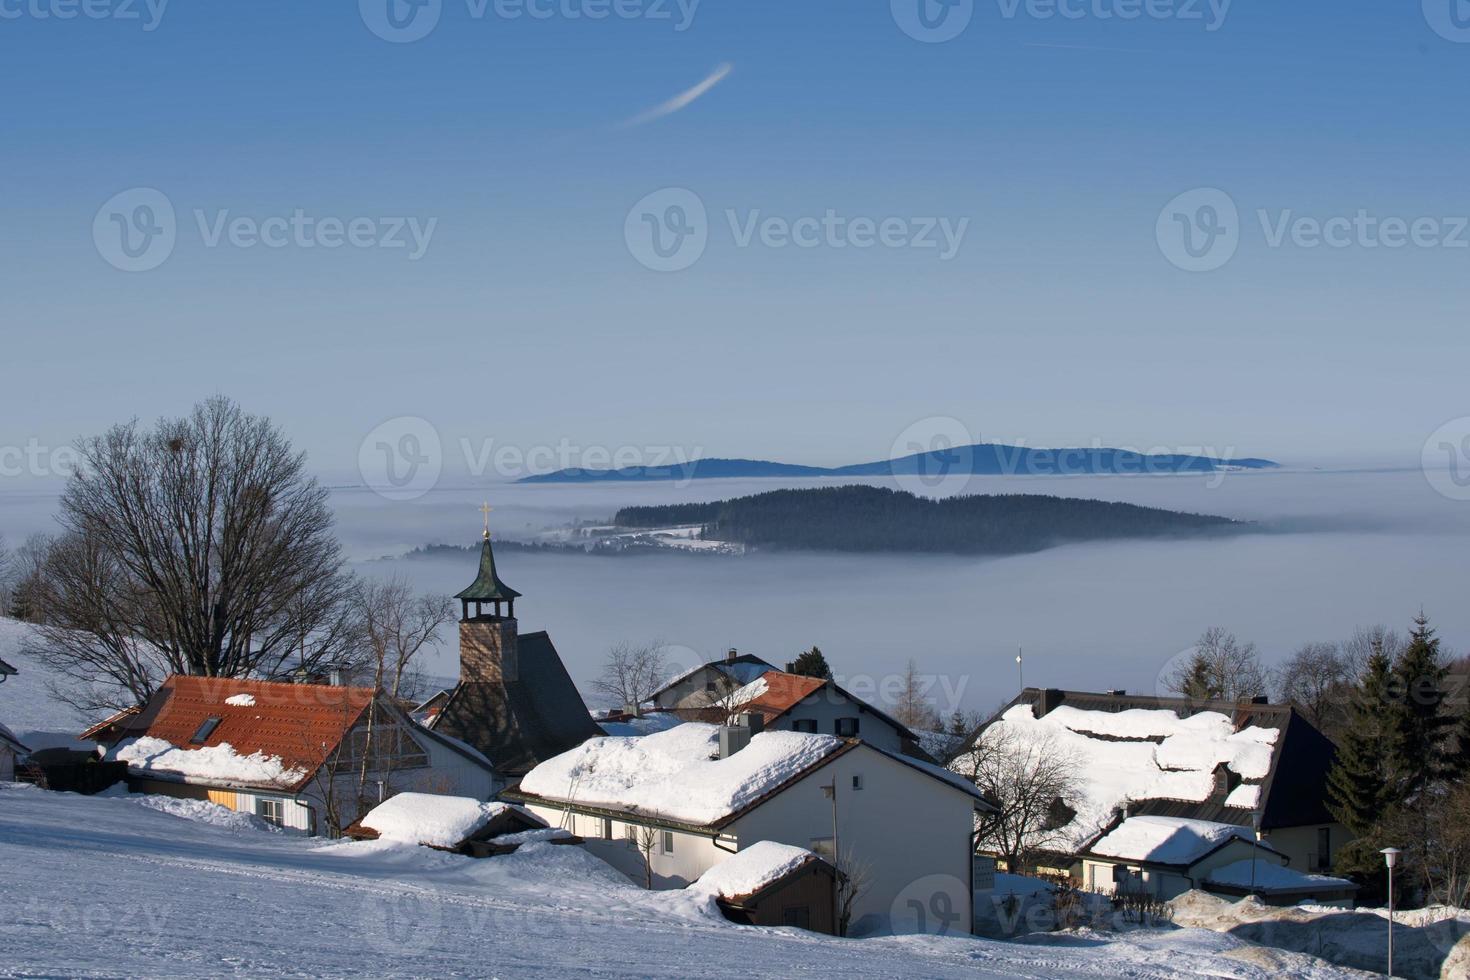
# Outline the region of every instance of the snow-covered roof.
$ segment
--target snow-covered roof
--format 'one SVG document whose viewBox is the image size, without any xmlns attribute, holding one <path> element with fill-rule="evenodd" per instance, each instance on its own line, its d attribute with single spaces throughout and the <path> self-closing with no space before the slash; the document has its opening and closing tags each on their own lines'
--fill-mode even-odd
<svg viewBox="0 0 1470 980">
<path fill-rule="evenodd" d="M 768 841 L 759 841 L 706 871 L 691 888 L 723 899 L 738 899 L 750 896 L 811 863 L 823 860 L 818 855 L 804 848 Z"/>
<path fill-rule="evenodd" d="M 484 802 L 470 798 L 405 792 L 396 795 L 377 806 L 359 821 L 362 826 L 378 833 L 380 839 L 398 842 L 448 848 L 456 847 L 482 829 L 493 819 L 510 811 L 512 806 L 499 802 Z M 540 823 L 538 819 L 526 814 L 528 818 Z"/>
<path fill-rule="evenodd" d="M 1249 827 L 1182 818 L 1155 816 L 1135 816 L 1126 819 L 1092 844 L 1088 851 L 1094 855 L 1131 861 L 1188 866 L 1233 840 L 1251 841 L 1255 835 Z M 1263 849 L 1270 850 L 1263 844 L 1257 844 Z"/>
<path fill-rule="evenodd" d="M 241 756 L 229 742 L 187 750 L 179 748 L 164 739 L 146 736 L 122 740 L 107 753 L 107 760 L 127 763 L 130 770 L 145 774 L 153 774 L 222 783 L 290 788 L 309 776 L 307 770 L 289 767 L 279 756 L 256 752 Z"/>
<path fill-rule="evenodd" d="M 13 751 L 19 754 L 27 754 L 31 750 L 23 743 L 2 723 L 0 723 L 0 743 L 8 746 Z"/>
<path fill-rule="evenodd" d="M 675 822 L 704 826 L 729 818 L 851 744 L 835 737 L 786 731 L 767 731 L 753 737 L 748 746 L 725 759 L 718 759 L 719 727 L 711 724 L 687 723 L 668 730 L 634 738 L 600 737 L 538 765 L 522 779 L 519 791 L 545 799 L 618 809 Z"/>
<path fill-rule="evenodd" d="M 675 675 L 650 697 L 654 698 L 706 669 L 718 671 L 740 686 L 750 684 L 766 672 L 775 669 L 772 665 L 754 655 L 740 654 L 733 661 L 728 658 L 696 665 Z"/>
<path fill-rule="evenodd" d="M 1264 893 L 1295 893 L 1358 888 L 1357 884 L 1349 880 L 1330 876 L 1305 873 L 1285 866 L 1277 862 L 1259 859 L 1245 859 L 1217 868 L 1207 876 L 1207 883 L 1232 887 L 1253 888 Z"/>
<path fill-rule="evenodd" d="M 1087 710 L 1061 704 L 1037 719 L 1033 705 L 1023 702 L 1014 704 L 980 734 L 981 741 L 1013 738 L 1030 742 L 1049 741 L 1053 750 L 1074 759 L 1078 796 L 1068 802 L 1078 813 L 1062 834 L 1071 847 L 1079 847 L 1128 802 L 1151 799 L 1205 803 L 1216 790 L 1215 771 L 1222 764 L 1242 780 L 1225 801 L 1225 805 L 1247 808 L 1260 802 L 1260 782 L 1270 774 L 1275 744 L 1282 733 L 1278 728 L 1250 725 L 1237 730 L 1230 717 L 1218 711 L 1202 711 L 1183 718 L 1170 709 Z M 963 753 L 951 766 L 962 772 L 970 753 Z"/>
</svg>

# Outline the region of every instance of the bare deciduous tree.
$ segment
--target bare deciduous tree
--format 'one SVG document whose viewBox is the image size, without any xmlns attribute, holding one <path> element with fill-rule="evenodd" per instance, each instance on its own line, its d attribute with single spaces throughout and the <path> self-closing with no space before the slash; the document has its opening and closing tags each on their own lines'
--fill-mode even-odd
<svg viewBox="0 0 1470 980">
<path fill-rule="evenodd" d="M 1307 710 L 1315 721 L 1325 719 L 1334 703 L 1345 703 L 1344 694 L 1348 680 L 1348 666 L 1337 646 L 1331 643 L 1315 642 L 1303 644 L 1276 671 L 1277 698 L 1282 701 L 1295 701 Z"/>
<path fill-rule="evenodd" d="M 837 928 L 839 936 L 847 936 L 855 903 L 870 887 L 873 879 L 873 871 L 871 863 L 858 857 L 851 848 L 843 848 L 835 866 L 837 874 Z"/>
<path fill-rule="evenodd" d="M 1267 694 L 1267 674 L 1254 643 L 1241 644 L 1233 634 L 1221 627 L 1211 627 L 1201 636 L 1190 659 L 1165 681 L 1170 690 L 1183 696 L 1201 700 L 1246 700 Z"/>
<path fill-rule="evenodd" d="M 998 724 L 980 732 L 969 751 L 959 756 L 949 767 L 973 782 L 998 807 L 999 813 L 985 818 L 980 829 L 979 845 L 1003 857 L 1011 873 L 1018 873 L 1034 853 L 1056 847 L 1069 848 L 1065 829 L 1076 813 L 1072 805 L 1079 795 L 1078 761 L 1049 736 L 1034 738 L 1020 735 Z"/>
<path fill-rule="evenodd" d="M 644 863 L 645 877 L 645 887 L 652 891 L 653 883 L 652 856 L 657 846 L 661 833 L 658 827 L 639 825 L 632 825 L 633 835 L 631 839 L 641 854 Z"/>
<path fill-rule="evenodd" d="M 655 641 L 639 645 L 623 642 L 611 648 L 601 676 L 592 683 L 593 689 L 615 709 L 632 708 L 637 712 L 664 684 L 668 670 L 663 643 Z"/>
<path fill-rule="evenodd" d="M 270 420 L 247 414 L 227 398 L 215 397 L 197 406 L 187 418 L 162 420 L 146 432 L 135 421 L 79 443 L 80 466 L 62 495 L 60 521 L 67 533 L 43 563 L 49 575 L 78 550 L 94 554 L 96 575 L 72 575 L 67 594 L 48 582 L 36 618 L 45 625 L 35 652 L 63 671 L 78 672 L 103 664 L 116 646 L 108 632 L 83 651 L 61 641 L 63 631 L 93 632 L 101 606 L 119 633 L 149 649 L 144 659 L 158 661 L 161 672 L 227 677 L 276 673 L 299 658 L 306 667 L 340 659 L 352 637 L 344 600 L 350 591 L 324 490 L 306 473 L 304 459 Z M 153 673 L 118 698 L 150 695 L 159 677 Z"/>
<path fill-rule="evenodd" d="M 1340 645 L 1340 653 L 1347 671 L 1349 681 L 1356 683 L 1362 676 L 1365 668 L 1375 649 L 1381 649 L 1390 662 L 1396 661 L 1408 642 L 1396 631 L 1382 624 L 1356 628 L 1351 637 Z"/>
<path fill-rule="evenodd" d="M 895 719 L 912 731 L 936 731 L 940 726 L 938 714 L 926 694 L 927 688 L 914 660 L 910 659 L 907 664 L 898 689 L 894 713 Z"/>
</svg>

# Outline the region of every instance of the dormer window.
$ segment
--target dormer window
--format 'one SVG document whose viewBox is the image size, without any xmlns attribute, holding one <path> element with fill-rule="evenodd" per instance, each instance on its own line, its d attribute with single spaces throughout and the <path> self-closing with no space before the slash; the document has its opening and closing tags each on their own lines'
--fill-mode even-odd
<svg viewBox="0 0 1470 980">
<path fill-rule="evenodd" d="M 220 717 L 209 717 L 204 720 L 190 739 L 191 744 L 202 745 L 208 740 L 222 720 Z"/>
</svg>

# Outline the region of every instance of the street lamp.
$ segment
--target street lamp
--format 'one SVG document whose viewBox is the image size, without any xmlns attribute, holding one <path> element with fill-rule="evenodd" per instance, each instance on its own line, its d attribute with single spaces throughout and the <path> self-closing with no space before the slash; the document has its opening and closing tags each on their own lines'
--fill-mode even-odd
<svg viewBox="0 0 1470 980">
<path fill-rule="evenodd" d="M 1399 848 L 1389 847 L 1380 850 L 1384 857 L 1388 871 L 1388 904 L 1389 914 L 1387 960 L 1387 974 L 1389 978 L 1393 978 L 1393 939 L 1394 909 L 1393 886 L 1393 872 L 1401 852 Z"/>
</svg>

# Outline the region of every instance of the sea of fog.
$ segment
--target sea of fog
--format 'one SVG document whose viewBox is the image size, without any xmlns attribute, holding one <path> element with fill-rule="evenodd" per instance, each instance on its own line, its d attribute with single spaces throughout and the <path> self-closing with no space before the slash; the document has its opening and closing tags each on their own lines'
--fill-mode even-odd
<svg viewBox="0 0 1470 980">
<path fill-rule="evenodd" d="M 525 595 L 516 608 L 524 631 L 548 629 L 575 679 L 585 688 L 613 643 L 661 641 L 680 665 L 708 659 L 733 646 L 779 664 L 815 643 L 837 671 L 859 693 L 881 700 L 911 657 L 929 678 L 941 709 L 987 710 L 1016 693 L 1018 647 L 1023 648 L 1025 684 L 1153 692 L 1176 658 L 1208 627 L 1219 624 L 1258 644 L 1271 662 L 1307 641 L 1344 638 L 1357 626 L 1383 623 L 1402 628 L 1423 607 L 1453 651 L 1470 650 L 1470 505 L 1437 494 L 1420 470 L 1318 470 L 1138 477 L 976 477 L 944 491 L 976 493 L 1040 493 L 1114 500 L 1256 521 L 1259 530 L 1237 537 L 1072 546 L 1008 558 L 806 554 L 586 556 L 505 551 L 498 560 L 503 578 Z M 332 490 L 340 534 L 358 572 L 374 576 L 406 575 L 420 590 L 454 593 L 475 577 L 474 555 L 405 559 L 404 553 L 423 543 L 471 544 L 479 539 L 481 499 L 490 498 L 495 535 L 510 539 L 579 520 L 604 520 L 622 505 L 713 500 L 788 486 L 830 485 L 837 481 L 739 481 L 674 484 L 445 486 L 413 501 L 392 501 L 359 487 Z M 11 542 L 52 526 L 55 493 L 0 491 L 0 531 Z M 457 673 L 452 636 L 429 666 L 437 675 Z"/>
</svg>

